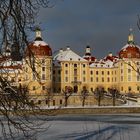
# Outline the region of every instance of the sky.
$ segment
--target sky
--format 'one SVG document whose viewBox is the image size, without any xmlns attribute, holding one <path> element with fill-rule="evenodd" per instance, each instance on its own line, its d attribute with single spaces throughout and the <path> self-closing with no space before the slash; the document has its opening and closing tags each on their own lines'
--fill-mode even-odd
<svg viewBox="0 0 140 140">
<path fill-rule="evenodd" d="M 133 27 L 134 38 L 135 36 L 135 42 L 140 46 L 140 31 L 138 30 L 137 23 L 138 18 L 137 15 L 140 14 L 140 0 L 56 0 L 55 6 L 51 8 L 41 8 L 39 13 L 37 19 L 38 24 L 40 24 L 42 31 L 43 40 L 49 44 L 53 51 L 53 52 L 62 48 L 66 48 L 68 45 L 74 51 L 80 55 L 84 55 L 85 49 L 87 45 L 90 45 L 92 54 L 94 56 L 97 58 L 101 58 L 105 56 L 111 51 L 114 55 L 117 55 L 119 51 L 127 42 L 127 38 L 129 33 L 129 29 Z"/>
</svg>

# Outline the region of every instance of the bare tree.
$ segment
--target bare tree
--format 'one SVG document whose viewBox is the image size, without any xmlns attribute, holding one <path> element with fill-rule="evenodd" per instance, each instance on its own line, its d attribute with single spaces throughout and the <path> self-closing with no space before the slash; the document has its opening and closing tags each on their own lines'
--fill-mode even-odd
<svg viewBox="0 0 140 140">
<path fill-rule="evenodd" d="M 27 46 L 28 46 L 29 42 L 28 34 L 32 30 L 36 23 L 35 22 L 35 18 L 41 6 L 45 7 L 49 7 L 52 0 L 1 0 L 0 3 L 0 44 L 1 48 L 0 57 L 0 98 L 1 99 L 0 104 L 0 114 L 5 117 L 4 118 L 4 122 L 0 117 L 0 123 L 2 128 L 2 132 L 0 135 L 2 134 L 4 135 L 0 137 L 1 140 L 4 136 L 4 139 L 8 139 L 10 136 L 10 139 L 14 139 L 15 137 L 14 131 L 21 133 L 27 138 L 24 139 L 28 139 L 30 134 L 29 132 L 35 128 L 31 121 L 27 118 L 29 118 L 29 114 L 30 110 L 33 113 L 36 108 L 36 106 L 30 102 L 28 88 L 20 85 L 20 84 L 17 86 L 13 86 L 11 80 L 9 80 L 10 75 L 8 69 L 10 66 L 5 68 L 4 65 L 5 61 L 9 61 L 9 56 L 6 56 L 8 55 L 1 52 L 6 51 L 9 49 L 11 50 L 11 56 L 13 61 L 17 61 L 21 60 L 24 55 L 24 51 Z M 33 73 L 36 73 L 35 66 L 35 59 L 34 55 L 30 49 L 29 47 L 28 50 L 30 53 L 29 57 L 29 61 L 26 61 L 31 68 Z M 18 72 L 20 68 L 18 68 L 19 64 L 13 65 L 13 62 L 11 62 L 11 66 L 15 68 L 16 67 Z M 12 73 L 16 75 L 15 76 L 10 78 L 10 79 L 18 77 L 18 73 L 16 71 Z M 13 119 L 12 115 L 15 115 L 17 119 Z M 6 121 L 8 123 L 5 123 L 5 119 Z M 8 130 L 9 134 L 7 132 Z"/>
<path fill-rule="evenodd" d="M 110 88 L 108 90 L 109 92 L 112 96 L 112 102 L 113 106 L 116 106 L 116 99 L 117 99 L 119 95 L 119 90 L 115 87 Z"/>
<path fill-rule="evenodd" d="M 46 98 L 46 103 L 48 106 L 49 107 L 50 107 L 50 103 L 53 99 L 53 95 L 54 96 L 52 92 L 51 93 L 51 89 L 47 88 L 49 89 L 46 89 L 45 100 Z"/>
<path fill-rule="evenodd" d="M 72 87 L 68 86 L 67 87 L 66 85 L 65 90 L 62 91 L 62 95 L 64 98 L 65 102 L 64 106 L 67 107 L 68 103 L 68 100 L 71 95 L 72 95 L 73 91 Z"/>
<path fill-rule="evenodd" d="M 82 91 L 81 92 L 80 98 L 82 102 L 82 106 L 84 107 L 85 106 L 85 102 L 89 95 L 89 91 L 87 90 L 86 86 L 84 86 Z"/>
<path fill-rule="evenodd" d="M 95 88 L 97 89 L 94 90 L 95 99 L 98 101 L 98 106 L 102 105 L 101 104 L 101 101 L 104 97 L 104 92 L 105 94 L 104 87 L 103 86 L 99 86 Z"/>
</svg>

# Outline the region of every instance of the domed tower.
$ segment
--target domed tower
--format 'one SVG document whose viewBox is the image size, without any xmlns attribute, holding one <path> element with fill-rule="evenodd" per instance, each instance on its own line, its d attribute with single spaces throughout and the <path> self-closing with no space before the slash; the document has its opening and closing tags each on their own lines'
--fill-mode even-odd
<svg viewBox="0 0 140 140">
<path fill-rule="evenodd" d="M 28 84 L 29 82 L 29 89 L 31 94 L 47 94 L 49 90 L 50 92 L 52 88 L 52 51 L 50 47 L 47 43 L 43 41 L 41 34 L 41 32 L 40 28 L 36 28 L 35 33 L 35 40 L 29 44 L 26 50 L 25 55 L 25 59 L 28 64 L 26 64 L 26 72 L 25 76 L 27 81 Z"/>
<path fill-rule="evenodd" d="M 120 50 L 119 54 L 119 58 L 140 58 L 140 50 L 139 46 L 135 44 L 134 40 L 134 36 L 132 32 L 132 29 L 130 29 L 130 32 L 128 36 L 128 40 L 126 45 Z"/>
<path fill-rule="evenodd" d="M 93 62 L 97 59 L 91 55 L 91 49 L 89 45 L 87 45 L 85 51 L 85 55 L 82 57 L 90 62 Z"/>
<path fill-rule="evenodd" d="M 134 40 L 134 36 L 132 32 L 132 29 L 130 29 L 130 32 L 129 32 L 127 44 L 120 50 L 119 54 L 119 58 L 120 58 L 117 65 L 118 65 L 118 75 L 117 75 L 119 83 L 120 88 L 120 92 L 126 94 L 134 94 L 139 93 L 138 87 L 139 83 L 139 76 L 140 76 L 138 72 L 139 68 L 140 58 L 140 49 L 138 45 L 137 46 Z"/>
</svg>

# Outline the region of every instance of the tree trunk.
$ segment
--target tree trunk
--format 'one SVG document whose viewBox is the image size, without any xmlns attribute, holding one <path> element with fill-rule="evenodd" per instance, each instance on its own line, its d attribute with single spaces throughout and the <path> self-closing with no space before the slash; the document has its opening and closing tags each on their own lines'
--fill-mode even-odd
<svg viewBox="0 0 140 140">
<path fill-rule="evenodd" d="M 83 108 L 85 104 L 85 98 L 83 98 L 82 104 Z"/>
<path fill-rule="evenodd" d="M 114 96 L 113 99 L 113 106 L 117 105 L 115 104 L 115 100 L 116 100 Z"/>
<path fill-rule="evenodd" d="M 100 106 L 101 100 L 101 96 L 99 94 L 98 101 L 98 106 Z"/>
<path fill-rule="evenodd" d="M 68 102 L 68 98 L 66 96 L 65 99 L 65 106 L 66 108 L 68 103 L 66 102 Z"/>
<path fill-rule="evenodd" d="M 48 109 L 50 106 L 50 101 L 48 99 Z"/>
</svg>

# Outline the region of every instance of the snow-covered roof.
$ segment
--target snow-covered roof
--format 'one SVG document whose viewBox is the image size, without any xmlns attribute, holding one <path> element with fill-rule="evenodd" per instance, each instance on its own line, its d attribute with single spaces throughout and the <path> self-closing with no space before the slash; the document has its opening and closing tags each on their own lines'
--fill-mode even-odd
<svg viewBox="0 0 140 140">
<path fill-rule="evenodd" d="M 13 66 L 22 65 L 24 63 L 21 61 L 14 61 L 11 59 L 9 59 L 6 61 L 1 62 L 1 65 L 0 66 L 4 66 L 2 67 L 7 66 Z"/>
<path fill-rule="evenodd" d="M 60 50 L 53 58 L 54 61 L 82 61 L 86 62 L 88 61 L 84 59 L 69 48 L 65 49 L 67 50 Z"/>
<path fill-rule="evenodd" d="M 49 45 L 47 43 L 43 41 L 37 41 L 39 40 L 33 42 L 34 47 L 35 46 L 44 46 Z"/>
<path fill-rule="evenodd" d="M 110 60 L 105 61 L 102 59 L 98 61 L 96 61 L 89 66 L 91 67 L 93 67 L 102 68 L 100 67 L 105 68 L 110 68 L 114 67 L 114 62 L 113 62 Z"/>
<path fill-rule="evenodd" d="M 140 49 L 140 47 L 138 45 L 132 44 L 126 44 L 121 50 L 125 51 L 127 47 L 136 47 Z"/>
</svg>

